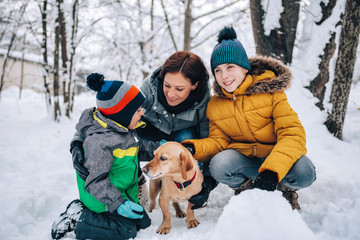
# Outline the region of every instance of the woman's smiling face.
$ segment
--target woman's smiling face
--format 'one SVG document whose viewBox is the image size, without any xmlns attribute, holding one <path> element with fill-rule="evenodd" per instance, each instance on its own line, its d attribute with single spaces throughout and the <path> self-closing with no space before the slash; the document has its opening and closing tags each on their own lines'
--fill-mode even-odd
<svg viewBox="0 0 360 240">
<path fill-rule="evenodd" d="M 219 65 L 214 69 L 215 78 L 219 85 L 228 92 L 230 93 L 234 92 L 243 81 L 245 78 L 248 71 L 248 70 L 236 64 L 230 63 L 227 63 Z"/>
<path fill-rule="evenodd" d="M 192 90 L 195 90 L 198 84 L 197 82 L 193 85 L 192 85 L 190 80 L 184 77 L 184 76 L 181 72 L 171 73 L 170 72 L 165 74 L 163 86 L 163 91 L 168 104 L 171 106 L 176 106 L 185 101 L 189 96 Z"/>
</svg>

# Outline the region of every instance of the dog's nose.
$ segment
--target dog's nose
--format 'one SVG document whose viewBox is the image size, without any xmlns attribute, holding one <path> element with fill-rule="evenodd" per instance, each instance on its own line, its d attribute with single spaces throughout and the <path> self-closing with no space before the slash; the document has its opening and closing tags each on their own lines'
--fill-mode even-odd
<svg viewBox="0 0 360 240">
<path fill-rule="evenodd" d="M 143 167 L 142 170 L 145 174 L 148 173 L 149 169 L 147 167 Z"/>
</svg>

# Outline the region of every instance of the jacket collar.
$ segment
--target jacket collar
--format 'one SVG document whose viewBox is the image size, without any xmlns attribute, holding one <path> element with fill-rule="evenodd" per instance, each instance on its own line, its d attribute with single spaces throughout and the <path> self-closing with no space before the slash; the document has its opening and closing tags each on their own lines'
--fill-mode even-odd
<svg viewBox="0 0 360 240">
<path fill-rule="evenodd" d="M 105 118 L 98 109 L 94 108 L 93 112 L 93 116 L 94 120 L 98 122 L 100 125 L 102 127 L 106 129 L 111 128 L 116 129 L 121 132 L 128 131 L 129 131 L 129 129 L 114 121 L 108 118 Z M 141 121 L 140 121 L 136 124 L 135 129 L 139 127 L 143 127 L 147 124 L 145 122 Z"/>
</svg>

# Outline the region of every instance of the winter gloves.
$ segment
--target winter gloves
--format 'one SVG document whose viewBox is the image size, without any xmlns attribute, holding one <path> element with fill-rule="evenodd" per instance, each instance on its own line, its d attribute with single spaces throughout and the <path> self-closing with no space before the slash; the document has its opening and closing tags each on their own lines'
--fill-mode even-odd
<svg viewBox="0 0 360 240">
<path fill-rule="evenodd" d="M 184 143 L 183 145 L 188 151 L 189 149 L 189 151 L 193 156 L 195 153 L 195 148 L 193 144 L 188 143 Z"/>
<path fill-rule="evenodd" d="M 72 153 L 72 157 L 73 165 L 78 175 L 84 180 L 86 180 L 86 178 L 89 174 L 89 171 L 83 166 L 85 158 L 84 153 L 83 146 L 82 148 L 83 144 L 81 141 L 74 140 L 76 141 L 72 141 L 70 147 L 70 152 Z"/>
<path fill-rule="evenodd" d="M 218 184 L 218 183 L 215 179 L 210 176 L 204 176 L 204 180 L 202 184 L 202 190 L 197 194 L 191 197 L 188 201 L 196 206 L 191 207 L 193 208 L 191 209 L 196 209 L 200 208 L 205 207 L 210 193 Z"/>
<path fill-rule="evenodd" d="M 124 217 L 132 219 L 139 219 L 143 218 L 144 214 L 144 210 L 142 206 L 141 205 L 131 201 L 126 200 L 118 207 L 117 212 L 118 214 Z"/>
<path fill-rule="evenodd" d="M 278 181 L 277 173 L 274 172 L 269 170 L 265 170 L 258 175 L 254 182 L 253 187 L 256 188 L 269 191 L 275 191 L 276 187 L 277 187 Z"/>
</svg>

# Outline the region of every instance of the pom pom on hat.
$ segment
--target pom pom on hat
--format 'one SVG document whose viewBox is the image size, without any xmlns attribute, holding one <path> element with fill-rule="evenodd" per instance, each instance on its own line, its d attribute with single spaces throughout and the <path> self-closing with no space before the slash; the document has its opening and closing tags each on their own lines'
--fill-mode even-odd
<svg viewBox="0 0 360 240">
<path fill-rule="evenodd" d="M 97 92 L 96 97 L 96 101 L 97 107 L 103 115 L 112 120 L 120 124 L 125 127 L 128 127 L 134 114 L 144 102 L 145 98 L 138 88 L 135 87 L 135 86 L 122 81 L 116 81 L 104 80 L 104 75 L 97 73 L 91 73 L 87 78 L 87 84 L 89 88 Z"/>
<path fill-rule="evenodd" d="M 232 27 L 225 27 L 219 32 L 218 37 L 218 43 L 220 43 L 224 40 L 229 40 L 238 38 L 237 37 L 237 35 L 235 31 Z"/>
<path fill-rule="evenodd" d="M 236 64 L 248 70 L 251 70 L 251 66 L 249 61 L 245 50 L 241 43 L 236 39 L 237 35 L 233 27 L 225 27 L 219 32 L 218 39 L 218 44 L 214 48 L 212 53 L 210 62 L 211 66 L 212 73 L 214 74 L 214 69 L 221 64 L 230 63 Z"/>
<path fill-rule="evenodd" d="M 88 87 L 92 90 L 97 92 L 101 90 L 102 86 L 105 82 L 104 79 L 104 75 L 97 73 L 92 73 L 87 77 L 87 81 L 86 82 Z"/>
</svg>

